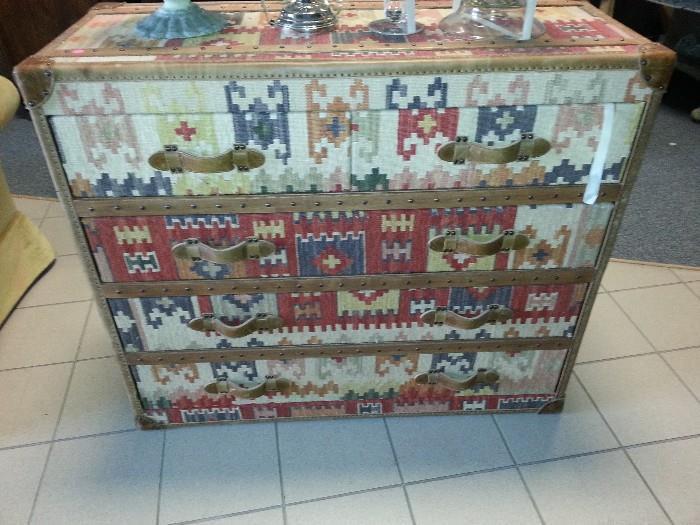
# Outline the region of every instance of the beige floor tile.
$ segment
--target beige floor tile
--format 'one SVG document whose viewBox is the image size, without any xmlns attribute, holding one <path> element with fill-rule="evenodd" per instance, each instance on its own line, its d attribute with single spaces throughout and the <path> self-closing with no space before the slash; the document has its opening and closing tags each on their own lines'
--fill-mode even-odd
<svg viewBox="0 0 700 525">
<path fill-rule="evenodd" d="M 77 359 L 85 359 L 101 357 L 114 356 L 114 351 L 110 336 L 99 313 L 97 306 L 93 300 L 90 310 L 78 353 Z"/>
<path fill-rule="evenodd" d="M 509 469 L 500 471 L 442 480 L 408 486 L 407 490 L 417 525 L 539 525 L 540 521 L 523 483 L 515 469 Z"/>
<path fill-rule="evenodd" d="M 632 460 L 676 525 L 693 525 L 700 524 L 700 438 L 696 438 L 632 448 L 628 450 Z"/>
<path fill-rule="evenodd" d="M 167 432 L 161 484 L 160 521 L 164 524 L 201 519 L 280 505 L 282 501 L 274 424 L 259 422 L 251 425 L 212 425 L 178 429 Z"/>
<path fill-rule="evenodd" d="M 572 377 L 567 390 L 564 410 L 558 414 L 510 414 L 496 415 L 495 418 L 517 463 L 525 463 L 614 448 L 619 445 L 574 375 Z"/>
<path fill-rule="evenodd" d="M 56 442 L 51 452 L 36 503 L 32 525 L 152 525 L 156 524 L 159 476 L 164 432 L 127 432 L 116 434 Z"/>
<path fill-rule="evenodd" d="M 51 201 L 40 199 L 23 198 L 14 196 L 13 199 L 17 209 L 31 219 L 40 220 L 44 218 Z"/>
<path fill-rule="evenodd" d="M 93 293 L 87 276 L 83 268 L 81 258 L 77 255 L 67 255 L 69 256 L 58 257 L 53 267 L 34 285 L 18 306 L 23 307 L 79 301 L 84 301 L 92 299 Z"/>
<path fill-rule="evenodd" d="M 696 396 L 700 397 L 700 347 L 664 353 L 663 357 L 680 377 L 683 381 L 693 392 Z"/>
<path fill-rule="evenodd" d="M 683 284 L 615 292 L 613 296 L 617 302 L 654 346 L 658 350 L 667 350 L 700 345 L 700 298 L 696 296 Z"/>
<path fill-rule="evenodd" d="M 0 369 L 14 368 L 47 364 L 71 361 L 75 358 L 90 305 L 89 301 L 57 305 L 49 305 L 16 309 L 0 332 Z"/>
<path fill-rule="evenodd" d="M 670 269 L 664 267 L 627 263 L 612 261 L 607 266 L 602 282 L 607 291 L 612 291 L 673 283 L 680 281 Z"/>
<path fill-rule="evenodd" d="M 0 372 L 0 448 L 51 440 L 53 434 L 67 387 L 72 364 L 61 364 Z"/>
<path fill-rule="evenodd" d="M 695 434 L 700 433 L 700 405 L 682 384 L 670 368 L 659 356 L 654 354 L 624 358 L 612 361 L 580 364 L 575 367 L 577 375 L 608 423 L 624 446 Z"/>
<path fill-rule="evenodd" d="M 700 268 L 694 269 L 678 269 L 674 268 L 672 271 L 683 281 L 688 282 L 696 281 L 700 281 Z"/>
<path fill-rule="evenodd" d="M 287 507 L 288 525 L 409 525 L 411 521 L 404 493 L 399 487 L 392 489 L 380 490 L 343 497 L 323 500 L 305 504 L 295 505 Z"/>
<path fill-rule="evenodd" d="M 73 235 L 68 219 L 64 217 L 56 217 L 52 218 L 45 218 L 42 223 L 40 229 L 49 240 L 55 252 L 56 256 L 61 256 L 75 254 L 79 252 L 78 246 Z"/>
<path fill-rule="evenodd" d="M 664 525 L 669 523 L 660 507 L 622 451 L 614 451 L 605 453 L 532 465 L 520 469 L 546 524 L 559 525 Z"/>
<path fill-rule="evenodd" d="M 65 209 L 61 203 L 57 201 L 51 201 L 47 210 L 46 217 L 47 218 L 61 217 L 65 217 L 66 215 Z"/>
<path fill-rule="evenodd" d="M 0 495 L 0 524 L 5 525 L 27 525 L 36 492 L 44 466 L 50 445 L 38 445 L 30 447 L 24 447 L 0 451 Z"/>
<path fill-rule="evenodd" d="M 65 438 L 90 435 L 134 428 L 134 417 L 120 369 L 115 357 L 77 362 L 73 373 L 63 412 L 57 430 L 57 438 Z"/>
<path fill-rule="evenodd" d="M 577 358 L 578 363 L 645 353 L 654 351 L 654 349 L 646 340 L 624 313 L 608 294 L 597 296 L 592 312 Z"/>
</svg>

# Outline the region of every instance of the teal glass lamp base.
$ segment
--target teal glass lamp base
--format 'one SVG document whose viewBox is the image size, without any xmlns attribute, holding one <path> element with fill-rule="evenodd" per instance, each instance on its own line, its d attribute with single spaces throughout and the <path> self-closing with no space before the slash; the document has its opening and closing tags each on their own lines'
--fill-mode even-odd
<svg viewBox="0 0 700 525">
<path fill-rule="evenodd" d="M 137 24 L 136 31 L 143 38 L 156 40 L 186 38 L 208 35 L 221 31 L 227 24 L 225 16 L 219 13 L 208 11 L 192 3 L 185 3 L 185 7 L 176 9 L 168 8 L 168 1 L 165 5 Z"/>
</svg>

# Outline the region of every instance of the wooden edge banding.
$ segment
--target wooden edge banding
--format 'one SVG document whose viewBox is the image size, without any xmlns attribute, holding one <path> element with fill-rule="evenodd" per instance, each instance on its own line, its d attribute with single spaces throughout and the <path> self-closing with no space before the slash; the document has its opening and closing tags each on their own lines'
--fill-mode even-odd
<svg viewBox="0 0 700 525">
<path fill-rule="evenodd" d="M 563 397 L 568 386 L 576 360 L 597 296 L 597 292 L 601 283 L 603 275 L 609 261 L 622 220 L 631 193 L 631 189 L 639 172 L 643 158 L 643 153 L 650 138 L 655 116 L 658 110 L 664 92 L 656 89 L 651 96 L 649 101 L 644 109 L 636 135 L 624 170 L 621 176 L 623 187 L 620 195 L 608 224 L 596 265 L 597 270 L 586 292 L 582 309 L 578 317 L 571 350 L 567 354 L 556 388 L 557 397 Z"/>
<path fill-rule="evenodd" d="M 360 276 L 324 277 L 251 278 L 247 279 L 166 281 L 122 283 L 106 283 L 101 286 L 101 293 L 107 298 L 214 295 L 252 293 L 286 293 L 351 291 L 355 290 L 437 288 L 456 287 L 567 284 L 588 283 L 594 278 L 595 268 L 576 269 L 481 271 L 430 273 L 364 275 Z"/>
<path fill-rule="evenodd" d="M 297 346 L 281 346 L 268 348 L 212 349 L 192 351 L 129 352 L 124 356 L 128 365 L 150 365 L 190 363 L 226 362 L 240 360 L 269 360 L 311 358 L 386 355 L 414 353 L 515 352 L 544 350 L 549 351 L 566 349 L 570 347 L 572 339 L 564 337 L 539 338 L 498 339 L 471 341 L 418 341 L 355 345 Z"/>
<path fill-rule="evenodd" d="M 372 192 L 342 193 L 247 195 L 188 197 L 135 197 L 115 199 L 105 198 L 75 199 L 74 206 L 80 217 L 120 216 L 144 216 L 161 215 L 281 212 L 386 210 L 403 209 L 469 207 L 485 207 L 530 204 L 564 204 L 581 202 L 585 185 L 559 186 L 455 190 Z M 598 202 L 612 202 L 618 199 L 621 188 L 620 183 L 606 183 L 601 186 Z"/>
<path fill-rule="evenodd" d="M 198 55 L 204 53 L 210 53 L 219 56 L 246 54 L 265 54 L 277 51 L 278 53 L 309 55 L 309 44 L 305 43 L 295 44 L 280 44 L 273 48 L 264 48 L 260 49 L 256 46 L 241 47 L 237 46 L 229 48 L 214 45 L 191 47 L 115 48 L 95 49 L 93 55 L 97 57 L 105 57 L 166 56 Z M 406 52 L 421 50 L 438 50 L 453 51 L 483 48 L 493 49 L 514 47 L 510 42 L 487 41 L 455 40 L 456 41 L 440 42 L 436 45 L 435 41 L 408 43 L 370 41 L 360 44 L 355 43 L 339 44 L 314 44 L 313 53 L 351 52 L 356 53 L 379 51 Z M 597 47 L 627 45 L 643 45 L 647 40 L 621 37 L 617 38 L 582 37 L 553 40 L 540 37 L 535 39 L 517 43 L 519 48 L 542 48 L 567 47 L 573 44 L 589 47 Z M 53 51 L 55 56 L 71 56 L 74 49 L 58 50 Z"/>
<path fill-rule="evenodd" d="M 563 398 L 558 398 L 551 401 L 544 405 L 538 410 L 538 414 L 556 414 L 562 412 L 564 407 L 565 399 Z"/>
</svg>

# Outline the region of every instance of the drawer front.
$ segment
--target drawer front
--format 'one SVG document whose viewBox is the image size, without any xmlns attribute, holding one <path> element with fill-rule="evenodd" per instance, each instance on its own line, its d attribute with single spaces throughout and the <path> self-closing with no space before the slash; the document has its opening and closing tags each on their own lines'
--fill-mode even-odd
<svg viewBox="0 0 700 525">
<path fill-rule="evenodd" d="M 353 416 L 406 413 L 533 409 L 540 407 L 553 398 L 566 350 L 550 351 L 525 351 L 513 354 L 492 352 L 435 354 L 410 353 L 387 356 L 365 356 L 334 358 L 313 358 L 205 363 L 181 363 L 169 365 L 139 365 L 130 367 L 143 407 L 147 415 L 159 421 L 171 424 L 246 419 L 331 416 Z M 480 368 L 498 373 L 497 381 L 465 387 L 447 382 L 424 384 L 415 376 L 431 371 L 461 382 L 473 375 Z M 225 383 L 236 388 L 224 393 L 210 393 L 212 384 L 225 376 Z M 269 375 L 280 380 L 276 385 L 251 393 L 251 389 L 264 385 Z"/>
<path fill-rule="evenodd" d="M 103 281 L 112 282 L 295 276 L 329 276 L 398 273 L 591 267 L 595 264 L 613 206 L 608 202 L 594 205 L 572 204 L 529 205 L 486 208 L 416 209 L 384 211 L 201 215 L 185 216 L 107 217 L 82 220 L 85 231 Z M 242 248 L 233 254 L 233 249 L 253 236 L 268 244 L 269 254 L 251 260 Z M 477 247 L 478 243 L 497 242 L 505 230 L 512 230 L 525 240 L 506 252 L 497 244 L 488 249 Z M 431 241 L 453 230 L 456 237 L 476 244 L 460 244 L 450 253 Z M 182 245 L 189 239 L 196 239 L 199 246 L 196 252 L 186 251 Z M 214 248 L 217 253 L 205 250 L 205 246 Z"/>
<path fill-rule="evenodd" d="M 594 160 L 599 155 L 604 163 L 602 180 L 610 182 L 619 180 L 637 130 L 643 104 L 615 104 L 611 123 L 613 140 L 602 148 L 599 140 L 604 124 L 604 106 L 599 104 L 577 105 L 533 105 L 457 108 L 439 107 L 431 110 L 417 103 L 406 110 L 353 112 L 352 157 L 352 189 L 362 191 L 543 185 L 585 183 Z M 441 146 L 455 141 L 457 137 L 466 137 L 467 142 L 491 148 L 490 154 L 502 157 L 494 164 L 485 160 L 475 161 L 476 153 L 472 153 L 459 165 L 437 156 Z M 504 149 L 520 141 L 524 133 L 532 133 L 535 139 L 545 139 L 549 145 L 548 152 L 519 161 L 521 153 Z"/>
<path fill-rule="evenodd" d="M 604 181 L 618 181 L 634 138 L 644 104 L 611 104 L 615 111 L 605 117 L 604 105 L 537 105 L 453 108 L 438 104 L 431 109 L 421 105 L 390 103 L 387 111 L 351 111 L 357 104 L 340 101 L 310 104 L 313 111 L 289 113 L 289 93 L 276 83 L 269 100 L 249 100 L 241 87 L 231 87 L 230 113 L 54 116 L 49 118 L 73 195 L 77 197 L 101 197 L 324 192 L 517 186 L 585 183 L 594 160 L 601 157 Z M 523 132 L 548 143 L 546 154 L 532 152 L 530 160 L 518 160 L 523 152 L 498 155 L 500 160 L 473 160 L 473 154 L 461 165 L 438 157 L 439 147 L 462 137 L 476 145 L 499 151 L 521 142 Z M 235 144 L 242 144 L 261 158 L 262 165 L 254 164 L 249 170 L 237 169 L 229 156 L 211 166 L 211 157 L 222 159 Z M 192 157 L 176 166 L 164 156 L 165 147 L 177 146 L 178 153 Z M 612 142 L 602 146 L 599 140 L 606 118 L 612 126 Z M 157 153 L 163 155 L 160 163 L 150 160 Z"/>
<path fill-rule="evenodd" d="M 276 110 L 288 107 L 287 96 L 284 91 L 276 94 L 274 102 L 232 101 L 232 113 L 210 114 L 60 116 L 49 119 L 58 144 L 65 173 L 74 197 L 98 197 L 272 193 L 289 192 L 334 192 L 347 190 L 350 170 L 350 113 L 342 110 L 319 113 L 287 113 Z M 233 160 L 226 158 L 214 167 L 202 165 L 202 158 L 222 156 L 235 145 L 241 143 L 264 158 L 263 165 L 245 170 L 235 168 Z M 177 146 L 178 152 L 195 156 L 180 174 L 151 161 L 151 156 L 165 150 L 166 145 Z"/>
<path fill-rule="evenodd" d="M 127 352 L 304 345 L 353 344 L 403 341 L 572 336 L 581 307 L 587 284 L 567 285 L 508 286 L 502 287 L 371 290 L 328 292 L 195 296 L 178 296 L 147 298 L 107 299 L 122 343 Z M 440 326 L 434 312 L 444 307 L 449 318 Z M 490 305 L 498 305 L 500 310 L 489 310 Z"/>
</svg>

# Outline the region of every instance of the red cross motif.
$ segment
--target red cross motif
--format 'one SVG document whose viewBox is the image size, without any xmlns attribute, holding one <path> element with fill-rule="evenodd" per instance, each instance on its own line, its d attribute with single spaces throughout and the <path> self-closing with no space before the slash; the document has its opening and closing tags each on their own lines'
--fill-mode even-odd
<svg viewBox="0 0 700 525">
<path fill-rule="evenodd" d="M 197 131 L 196 128 L 189 128 L 187 121 L 180 121 L 180 127 L 174 130 L 176 134 L 182 136 L 184 141 L 191 141 L 191 137 L 196 134 Z"/>
</svg>

